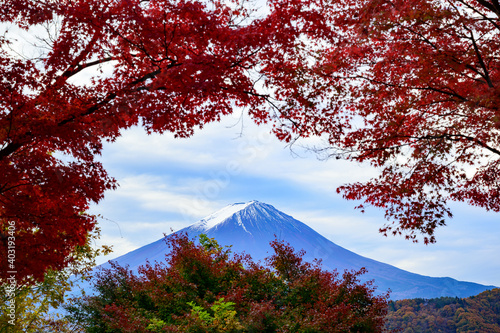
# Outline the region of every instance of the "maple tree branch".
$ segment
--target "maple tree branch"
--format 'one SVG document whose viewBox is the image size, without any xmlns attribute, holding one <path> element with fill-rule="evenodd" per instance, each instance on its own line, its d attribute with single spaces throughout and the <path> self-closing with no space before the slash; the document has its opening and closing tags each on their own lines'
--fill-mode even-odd
<svg viewBox="0 0 500 333">
<path fill-rule="evenodd" d="M 483 19 L 491 23 L 496 29 L 500 30 L 500 26 L 493 18 L 489 17 L 485 14 L 480 11 L 475 7 L 471 5 L 465 1 L 461 0 L 459 0 L 460 3 L 469 9 L 483 17 Z M 481 4 L 482 4 L 480 0 L 479 2 Z M 496 1 L 497 3 L 498 6 L 498 1 Z M 497 12 L 497 16 L 499 16 Z"/>
<path fill-rule="evenodd" d="M 2 197 L 6 197 L 5 196 L 3 193 L 10 191 L 16 188 L 23 187 L 21 186 L 33 185 L 32 183 L 28 182 L 25 182 L 27 181 L 16 184 L 17 185 L 8 186 L 8 183 L 5 184 L 0 187 L 0 193 Z M 3 203 L 4 203 L 3 199 L 2 202 Z M 24 180 L 23 178 L 22 180 Z"/>
<path fill-rule="evenodd" d="M 72 74 L 73 68 L 77 67 L 81 61 L 83 61 L 88 55 L 91 51 L 93 46 L 94 46 L 98 39 L 98 35 L 96 31 L 92 37 L 90 41 L 88 42 L 86 46 L 73 60 L 66 71 L 64 71 L 62 75 L 56 78 L 55 83 L 54 85 L 57 86 L 61 84 L 62 84 L 63 79 L 65 82 L 70 76 L 71 78 Z"/>
<path fill-rule="evenodd" d="M 80 65 L 80 64 L 76 66 L 76 69 L 69 69 L 64 72 L 61 76 L 68 78 L 79 73 L 81 71 L 87 68 L 104 63 L 117 59 L 113 57 L 107 57 L 105 58 L 99 59 L 91 62 L 85 63 Z"/>
<path fill-rule="evenodd" d="M 367 76 L 357 75 L 359 76 L 354 76 L 353 78 L 366 80 L 367 81 L 371 83 L 382 85 L 389 87 L 404 88 L 410 90 L 429 90 L 440 93 L 450 96 L 455 97 L 464 102 L 468 101 L 468 99 L 460 95 L 448 87 L 441 88 L 431 87 L 430 85 L 426 87 L 420 87 L 404 86 L 385 82 L 366 77 Z M 448 91 L 446 90 L 444 89 L 448 89 Z"/>
<path fill-rule="evenodd" d="M 19 141 L 10 143 L 0 150 L 0 161 L 15 152 L 23 146 L 31 141 L 31 132 L 26 133 L 25 136 L 29 138 L 30 139 L 25 140 L 26 142 Z"/>
<path fill-rule="evenodd" d="M 444 139 L 452 141 L 459 141 L 462 139 L 473 142 L 495 154 L 500 156 L 500 150 L 490 146 L 478 139 L 467 135 L 459 134 L 451 134 L 445 133 L 441 135 L 428 135 L 420 137 L 415 137 L 407 136 L 405 137 L 410 138 L 418 140 L 425 140 Z"/>
<path fill-rule="evenodd" d="M 493 88 L 494 86 L 489 75 L 489 72 L 483 60 L 482 56 L 478 47 L 472 31 L 468 28 L 464 26 L 465 29 L 470 32 L 471 35 L 470 38 L 472 42 L 476 56 L 482 69 L 483 69 L 483 75 L 482 75 L 488 84 L 489 88 Z"/>
<path fill-rule="evenodd" d="M 260 47 L 255 50 L 244 56 L 238 60 L 233 63 L 229 68 L 239 67 L 247 70 L 251 68 L 253 66 L 248 66 L 248 67 L 240 65 L 246 60 L 249 59 L 258 53 L 262 50 L 262 47 Z"/>
<path fill-rule="evenodd" d="M 57 126 L 60 127 L 74 121 L 78 118 L 87 116 L 92 114 L 99 110 L 103 106 L 109 103 L 121 94 L 118 92 L 110 92 L 104 99 L 88 108 L 83 112 L 79 114 L 71 116 L 57 123 Z M 0 160 L 12 154 L 33 140 L 32 134 L 31 132 L 27 132 L 22 135 L 23 139 L 12 142 L 0 149 Z M 69 69 L 63 73 L 60 77 L 66 79 L 76 74 L 86 68 L 114 60 L 116 59 L 112 57 L 108 57 L 106 58 L 100 59 L 76 66 L 76 69 Z M 157 76 L 164 69 L 160 68 L 143 76 L 129 83 L 127 88 L 123 90 L 136 91 L 147 90 L 146 86 L 133 90 L 129 90 L 133 87 Z M 165 69 L 169 69 L 176 66 L 182 65 L 175 62 L 176 60 L 166 59 L 172 61 Z"/>
<path fill-rule="evenodd" d="M 500 17 L 500 5 L 498 0 L 492 0 L 491 3 L 485 0 L 477 0 L 478 3 L 484 7 L 495 13 L 496 15 Z"/>
<path fill-rule="evenodd" d="M 86 109 L 86 111 L 82 113 L 77 115 L 73 115 L 70 117 L 57 123 L 57 126 L 60 127 L 65 125 L 75 120 L 80 117 L 84 117 L 94 113 L 99 110 L 102 106 L 107 104 L 119 96 L 117 92 L 113 92 L 108 94 L 103 100 L 97 103 Z M 31 132 L 27 132 L 21 137 L 24 137 L 24 140 L 19 140 L 12 142 L 8 144 L 0 150 L 0 161 L 18 150 L 33 140 Z M 155 71 L 147 74 L 142 77 L 131 82 L 128 86 L 132 87 L 158 75 L 161 71 L 163 70 L 159 69 Z"/>
<path fill-rule="evenodd" d="M 268 94 L 260 94 L 256 92 L 248 91 L 244 90 L 243 93 L 253 96 L 257 97 L 261 97 L 262 98 L 269 102 L 270 95 Z M 271 101 L 270 103 L 272 103 Z"/>
<path fill-rule="evenodd" d="M 490 87 L 494 87 L 492 83 L 476 42 L 470 29 L 464 25 L 464 27 L 471 35 L 471 37 L 462 36 L 471 40 L 482 69 L 483 69 L 483 72 L 480 71 L 473 66 L 469 64 L 465 64 L 465 67 L 478 75 L 483 78 Z M 423 41 L 429 45 L 436 51 L 442 54 L 444 53 L 452 59 L 456 64 L 461 65 L 463 64 L 457 57 L 452 54 L 448 54 L 433 43 L 426 37 L 421 33 L 414 30 L 409 27 L 403 26 L 409 32 L 420 37 L 422 41 Z M 481 80 L 475 78 L 471 78 L 464 73 L 457 73 L 465 76 L 475 81 L 481 82 Z"/>
<path fill-rule="evenodd" d="M 408 26 L 404 25 L 400 25 L 400 26 L 408 31 L 413 34 L 421 38 L 421 40 L 428 44 L 434 49 L 437 51 L 441 52 L 440 48 L 438 47 L 431 41 L 421 33 L 416 31 L 412 29 Z"/>
<path fill-rule="evenodd" d="M 468 99 L 462 96 L 457 93 L 452 89 L 448 87 L 440 88 L 438 88 L 429 86 L 427 87 L 412 87 L 409 89 L 424 90 L 429 90 L 447 95 L 455 97 L 459 99 L 463 102 L 469 101 L 468 100 Z"/>
<path fill-rule="evenodd" d="M 62 126 L 70 122 L 74 121 L 78 117 L 83 117 L 92 114 L 98 110 L 102 106 L 107 104 L 120 95 L 118 92 L 109 93 L 109 94 L 100 102 L 95 104 L 90 107 L 84 112 L 80 114 L 76 115 L 72 115 L 72 116 L 58 123 L 57 126 Z M 135 80 L 128 84 L 129 88 L 134 86 L 147 80 L 156 77 L 160 72 L 161 74 L 162 68 L 147 74 L 140 78 Z M 167 68 L 171 68 L 170 66 Z"/>
<path fill-rule="evenodd" d="M 155 60 L 146 49 L 143 44 L 141 45 L 132 41 L 132 40 L 126 37 L 122 34 L 110 24 L 106 24 L 110 31 L 118 37 L 122 39 L 129 44 L 134 47 L 138 50 L 142 51 L 145 56 L 154 63 L 157 62 L 161 62 L 161 60 L 159 61 L 155 61 Z"/>
<path fill-rule="evenodd" d="M 480 146 L 486 149 L 495 154 L 500 156 L 500 150 L 490 146 L 478 139 L 473 137 L 461 134 L 451 134 L 446 133 L 439 135 L 426 135 L 417 137 L 413 136 L 397 135 L 389 139 L 395 139 L 402 138 L 411 139 L 419 141 L 428 140 L 447 140 L 456 142 L 464 139 L 471 142 L 475 143 Z M 344 150 L 342 153 L 332 154 L 332 156 L 336 156 L 356 153 L 360 153 L 359 158 L 367 158 L 373 152 L 379 151 L 394 150 L 404 147 L 410 146 L 414 143 L 410 142 L 400 144 L 387 146 L 381 146 L 374 148 L 366 148 L 359 150 L 354 149 L 348 150 Z M 384 139 L 377 140 L 381 142 L 387 141 Z"/>
</svg>

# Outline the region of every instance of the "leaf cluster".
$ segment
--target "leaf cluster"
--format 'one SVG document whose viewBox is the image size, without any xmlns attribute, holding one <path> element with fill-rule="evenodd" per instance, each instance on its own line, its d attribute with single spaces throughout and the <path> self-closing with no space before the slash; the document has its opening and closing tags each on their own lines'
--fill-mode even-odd
<svg viewBox="0 0 500 333">
<path fill-rule="evenodd" d="M 434 231 L 445 224 L 453 216 L 448 202 L 462 202 L 500 213 L 499 175 L 500 151 L 500 101 L 499 96 L 500 64 L 498 54 L 500 47 L 500 4 L 496 1 L 458 0 L 413 0 L 407 1 L 350 0 L 333 2 L 339 7 L 328 18 L 330 24 L 336 27 L 338 33 L 329 39 L 331 47 L 318 59 L 317 70 L 343 93 L 331 99 L 340 107 L 330 114 L 320 108 L 315 111 L 310 123 L 298 121 L 323 136 L 328 142 L 320 151 L 326 155 L 372 165 L 380 172 L 374 178 L 340 186 L 337 190 L 345 199 L 360 201 L 359 210 L 371 206 L 382 209 L 389 222 L 379 230 L 384 234 L 402 235 L 410 240 L 431 243 L 435 241 Z M 305 130 L 301 129 L 296 135 L 301 136 Z"/>
<path fill-rule="evenodd" d="M 212 239 L 201 238 L 201 245 L 183 235 L 171 235 L 167 241 L 172 250 L 164 263 L 148 264 L 140 269 L 137 276 L 126 268 L 115 265 L 100 272 L 94 282 L 96 291 L 95 295 L 78 300 L 69 309 L 72 320 L 88 332 L 288 332 L 381 332 L 386 311 L 386 296 L 375 296 L 371 285 L 359 283 L 357 277 L 364 272 L 345 272 L 341 278 L 335 273 L 323 271 L 319 266 L 303 262 L 300 254 L 295 253 L 289 245 L 276 241 L 271 244 L 276 253 L 267 259 L 269 265 L 265 267 L 253 262 L 249 256 L 229 253 Z"/>
<path fill-rule="evenodd" d="M 77 290 L 79 283 L 89 279 L 92 270 L 95 266 L 96 257 L 110 253 L 108 245 L 97 248 L 93 247 L 93 243 L 99 236 L 99 229 L 95 229 L 90 235 L 84 246 L 78 247 L 72 255 L 73 259 L 72 264 L 64 270 L 57 271 L 53 270 L 46 272 L 42 281 L 30 281 L 23 284 L 11 285 L 11 280 L 0 281 L 0 332 L 17 333 L 66 332 L 82 332 L 79 328 L 63 317 L 59 312 L 67 300 L 69 292 Z"/>
</svg>

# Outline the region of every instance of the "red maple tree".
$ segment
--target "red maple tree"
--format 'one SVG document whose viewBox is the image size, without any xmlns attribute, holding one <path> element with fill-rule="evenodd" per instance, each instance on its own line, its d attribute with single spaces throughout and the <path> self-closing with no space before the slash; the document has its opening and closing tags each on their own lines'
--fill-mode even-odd
<svg viewBox="0 0 500 333">
<path fill-rule="evenodd" d="M 416 242 L 420 237 L 426 243 L 435 241 L 434 231 L 453 215 L 447 203 L 452 201 L 463 202 L 496 212 L 500 211 L 500 7 L 498 1 L 456 0 L 395 0 L 346 0 L 334 2 L 336 6 L 325 11 L 326 23 L 336 27 L 335 34 L 327 37 L 327 45 L 308 73 L 310 80 L 328 82 L 332 93 L 329 104 L 289 114 L 293 121 L 288 128 L 289 138 L 296 136 L 323 135 L 329 143 L 322 152 L 333 157 L 371 164 L 380 171 L 379 176 L 368 181 L 348 184 L 336 189 L 347 199 L 365 201 L 358 208 L 370 205 L 384 209 L 388 222 L 380 231 L 384 233 L 402 234 Z"/>
</svg>

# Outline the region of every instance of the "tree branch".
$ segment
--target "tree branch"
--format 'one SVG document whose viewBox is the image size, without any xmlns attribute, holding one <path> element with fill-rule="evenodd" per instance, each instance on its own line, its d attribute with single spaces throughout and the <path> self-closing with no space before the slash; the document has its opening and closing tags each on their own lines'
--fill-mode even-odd
<svg viewBox="0 0 500 333">
<path fill-rule="evenodd" d="M 76 69 L 69 69 L 64 72 L 61 76 L 68 78 L 74 75 L 87 68 L 104 63 L 105 63 L 116 59 L 112 57 L 106 57 L 108 58 L 99 59 L 95 61 L 90 62 L 79 65 L 76 66 Z"/>
<path fill-rule="evenodd" d="M 474 49 L 477 58 L 482 69 L 483 69 L 484 77 L 490 88 L 494 88 L 494 86 L 489 75 L 489 72 L 484 62 L 479 49 L 478 47 L 472 31 L 466 27 L 464 27 L 465 29 L 469 31 L 471 35 L 471 39 Z"/>
<path fill-rule="evenodd" d="M 473 142 L 495 154 L 500 156 L 500 150 L 495 148 L 488 145 L 484 142 L 476 138 L 469 136 L 461 134 L 450 134 L 444 133 L 446 134 L 438 135 L 428 135 L 420 137 L 409 137 L 419 140 L 433 140 L 444 139 L 452 141 L 460 141 L 460 139 L 465 139 L 465 140 Z"/>
<path fill-rule="evenodd" d="M 119 96 L 119 92 L 109 93 L 101 102 L 95 104 L 90 107 L 84 112 L 80 114 L 76 115 L 72 115 L 72 116 L 66 119 L 59 122 L 56 126 L 62 126 L 75 120 L 80 117 L 84 117 L 94 113 L 102 107 L 102 106 L 107 104 Z M 147 80 L 156 77 L 160 72 L 161 74 L 162 68 L 147 74 L 140 78 L 135 80 L 128 84 L 129 88 L 134 86 Z M 174 66 L 174 65 L 167 67 L 170 68 Z"/>
<path fill-rule="evenodd" d="M 495 13 L 499 18 L 500 16 L 500 5 L 498 0 L 492 0 L 491 3 L 485 0 L 477 0 L 478 3 L 484 7 Z"/>
<path fill-rule="evenodd" d="M 12 142 L 8 144 L 4 148 L 0 150 L 0 161 L 13 153 L 23 146 L 26 143 L 16 142 Z M 29 135 L 29 133 L 26 134 Z"/>
</svg>

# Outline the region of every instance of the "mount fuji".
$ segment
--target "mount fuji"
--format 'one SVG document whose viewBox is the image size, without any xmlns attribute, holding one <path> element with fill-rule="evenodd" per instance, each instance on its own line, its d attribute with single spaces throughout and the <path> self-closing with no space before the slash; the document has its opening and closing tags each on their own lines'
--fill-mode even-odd
<svg viewBox="0 0 500 333">
<path fill-rule="evenodd" d="M 368 273 L 362 276 L 362 281 L 373 280 L 378 292 L 383 293 L 390 289 L 390 297 L 394 300 L 409 298 L 432 298 L 444 296 L 459 297 L 468 297 L 496 287 L 467 282 L 463 282 L 447 277 L 430 277 L 409 272 L 384 263 L 361 256 L 337 245 L 324 237 L 303 223 L 267 204 L 256 201 L 244 203 L 237 203 L 230 205 L 179 231 L 176 233 L 186 233 L 190 238 L 203 234 L 216 239 L 220 245 L 232 245 L 232 252 L 244 252 L 250 254 L 255 261 L 264 259 L 273 253 L 268 243 L 276 238 L 289 243 L 296 251 L 305 250 L 304 260 L 311 261 L 315 258 L 322 259 L 322 268 L 328 270 L 336 269 L 341 273 L 345 270 L 366 268 Z M 156 261 L 162 262 L 169 250 L 163 238 L 112 260 L 123 266 L 128 265 L 131 270 L 135 271 L 148 260 L 151 264 Z"/>
</svg>

